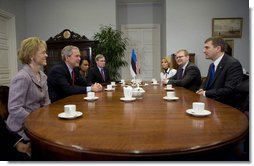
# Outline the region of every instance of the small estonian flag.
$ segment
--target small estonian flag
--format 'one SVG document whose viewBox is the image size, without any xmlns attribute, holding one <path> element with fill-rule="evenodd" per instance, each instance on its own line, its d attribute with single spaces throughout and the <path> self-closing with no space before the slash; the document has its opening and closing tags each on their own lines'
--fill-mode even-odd
<svg viewBox="0 0 254 166">
<path fill-rule="evenodd" d="M 136 77 L 139 72 L 137 71 L 139 71 L 137 63 L 137 60 L 134 48 L 132 50 L 131 62 L 130 67 L 131 76 L 134 78 Z"/>
</svg>

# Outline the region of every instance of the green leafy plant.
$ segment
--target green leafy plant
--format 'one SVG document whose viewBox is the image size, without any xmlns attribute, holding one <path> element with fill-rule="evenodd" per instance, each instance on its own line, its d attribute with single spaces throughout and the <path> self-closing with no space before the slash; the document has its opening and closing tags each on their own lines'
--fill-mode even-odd
<svg viewBox="0 0 254 166">
<path fill-rule="evenodd" d="M 123 37 L 123 32 L 114 29 L 110 26 L 101 26 L 100 28 L 100 32 L 98 32 L 94 34 L 94 38 L 97 42 L 95 46 L 93 47 L 93 51 L 95 55 L 99 54 L 103 54 L 105 56 L 106 62 L 106 66 L 109 70 L 109 72 L 111 79 L 116 81 L 119 80 L 120 76 L 119 70 L 120 68 L 125 66 L 128 64 L 124 59 L 124 51 L 126 50 L 126 46 L 128 42 L 128 39 Z"/>
</svg>

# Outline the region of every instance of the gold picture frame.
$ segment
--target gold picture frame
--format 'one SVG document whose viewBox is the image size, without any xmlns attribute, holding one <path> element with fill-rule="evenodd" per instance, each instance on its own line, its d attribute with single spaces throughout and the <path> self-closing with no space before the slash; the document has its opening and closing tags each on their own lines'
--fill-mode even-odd
<svg viewBox="0 0 254 166">
<path fill-rule="evenodd" d="M 225 38 L 241 38 L 242 34 L 242 32 L 243 18 L 213 18 L 212 21 L 212 36 L 219 36 Z"/>
</svg>

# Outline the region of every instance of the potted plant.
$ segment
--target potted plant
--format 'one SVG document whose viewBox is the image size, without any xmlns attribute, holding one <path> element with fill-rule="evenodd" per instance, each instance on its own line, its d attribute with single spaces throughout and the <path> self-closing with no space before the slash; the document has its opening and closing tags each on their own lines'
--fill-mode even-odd
<svg viewBox="0 0 254 166">
<path fill-rule="evenodd" d="M 126 50 L 126 46 L 127 42 L 128 39 L 123 37 L 123 32 L 114 29 L 110 26 L 101 26 L 100 28 L 100 32 L 98 32 L 94 34 L 94 38 L 97 42 L 95 46 L 93 48 L 93 52 L 96 56 L 98 54 L 102 54 L 105 56 L 106 62 L 106 66 L 109 70 L 109 72 L 111 79 L 115 81 L 119 80 L 120 76 L 119 70 L 120 68 L 125 66 L 128 64 L 124 59 L 124 51 Z"/>
</svg>

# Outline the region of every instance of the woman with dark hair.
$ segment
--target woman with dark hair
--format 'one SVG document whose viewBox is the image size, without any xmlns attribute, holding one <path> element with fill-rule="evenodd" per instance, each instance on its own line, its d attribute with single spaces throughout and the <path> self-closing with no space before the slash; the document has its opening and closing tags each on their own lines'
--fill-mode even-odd
<svg viewBox="0 0 254 166">
<path fill-rule="evenodd" d="M 9 87 L 7 86 L 0 86 L 0 143 L 1 151 L 0 160 L 3 161 L 3 160 L 10 161 L 30 160 L 31 149 L 30 144 L 26 144 L 21 141 L 23 141 L 22 137 L 15 133 L 11 132 L 8 130 L 5 122 L 8 116 L 8 107 L 7 109 L 8 103 L 8 99 Z"/>
<path fill-rule="evenodd" d="M 82 57 L 80 61 L 79 68 L 80 73 L 82 77 L 86 80 L 87 80 L 89 68 L 90 67 L 89 63 L 90 64 L 88 59 L 86 59 Z"/>
</svg>

